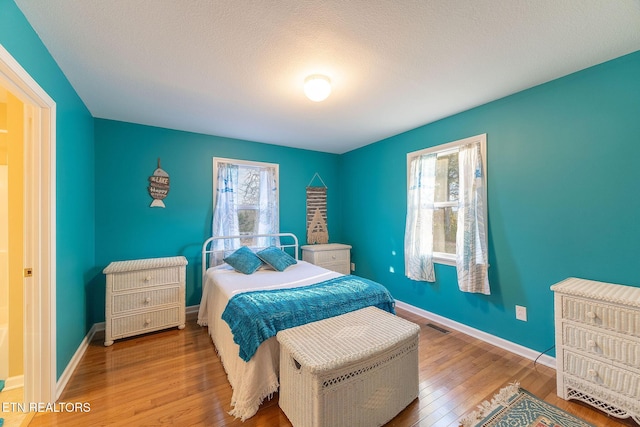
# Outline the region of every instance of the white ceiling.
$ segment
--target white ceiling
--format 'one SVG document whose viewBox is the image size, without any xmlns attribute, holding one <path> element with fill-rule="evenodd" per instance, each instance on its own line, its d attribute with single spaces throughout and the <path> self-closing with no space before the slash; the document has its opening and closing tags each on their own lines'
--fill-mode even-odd
<svg viewBox="0 0 640 427">
<path fill-rule="evenodd" d="M 15 0 L 94 117 L 103 118 L 341 154 L 362 146 L 605 61 L 640 49 L 640 0 L 308 0 Z M 301 88 L 306 75 L 324 73 L 333 81 L 333 92 L 327 100 L 318 104 L 306 99 Z"/>
</svg>

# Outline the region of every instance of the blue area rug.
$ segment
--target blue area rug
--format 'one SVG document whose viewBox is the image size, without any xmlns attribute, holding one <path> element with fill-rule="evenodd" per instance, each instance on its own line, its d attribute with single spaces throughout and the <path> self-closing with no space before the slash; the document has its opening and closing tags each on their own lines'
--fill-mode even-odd
<svg viewBox="0 0 640 427">
<path fill-rule="evenodd" d="M 537 398 L 525 390 L 521 389 L 518 384 L 511 384 L 500 391 L 490 402 L 486 401 L 479 405 L 477 410 L 459 422 L 461 427 L 596 427 L 556 407 Z"/>
</svg>

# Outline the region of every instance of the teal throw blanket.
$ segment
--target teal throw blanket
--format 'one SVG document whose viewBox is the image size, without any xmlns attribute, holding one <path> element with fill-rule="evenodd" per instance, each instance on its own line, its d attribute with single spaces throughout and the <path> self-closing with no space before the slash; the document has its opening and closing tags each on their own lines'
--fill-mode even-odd
<svg viewBox="0 0 640 427">
<path fill-rule="evenodd" d="M 353 311 L 369 306 L 374 306 L 391 313 L 395 314 L 394 301 L 388 290 L 380 284 L 358 276 L 346 275 L 315 284 L 298 288 L 247 292 L 235 295 L 230 299 L 222 315 L 222 319 L 226 321 L 230 328 L 235 342 L 240 346 L 239 355 L 245 361 L 249 361 L 261 343 L 276 335 L 278 331 Z"/>
</svg>

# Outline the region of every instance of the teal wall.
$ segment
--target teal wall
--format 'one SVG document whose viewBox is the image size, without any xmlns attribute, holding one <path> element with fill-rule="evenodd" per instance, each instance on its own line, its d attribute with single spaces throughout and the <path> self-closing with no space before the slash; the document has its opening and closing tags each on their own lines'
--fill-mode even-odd
<svg viewBox="0 0 640 427">
<path fill-rule="evenodd" d="M 304 245 L 306 234 L 306 188 L 316 172 L 321 176 L 328 188 L 328 227 L 331 241 L 341 241 L 341 233 L 339 217 L 341 211 L 338 180 L 339 159 L 337 155 L 172 130 L 107 120 L 95 119 L 96 197 L 96 271 L 91 283 L 89 295 L 91 322 L 104 321 L 104 277 L 100 271 L 112 261 L 152 257 L 183 255 L 188 259 L 187 276 L 187 306 L 199 304 L 201 295 L 201 245 L 211 234 L 213 184 L 213 156 L 273 163 L 279 163 L 280 191 L 280 230 L 295 233 Z M 170 175 L 170 191 L 165 201 L 166 208 L 150 208 L 151 199 L 147 191 L 148 179 L 157 167 L 157 158 L 161 158 L 161 166 Z M 317 178 L 313 184 L 321 185 Z"/>
<path fill-rule="evenodd" d="M 0 0 L 0 43 L 32 77 L 56 103 L 57 120 L 56 127 L 56 214 L 57 218 L 56 235 L 56 303 L 57 372 L 58 376 L 63 372 L 88 330 L 85 290 L 87 279 L 91 276 L 95 264 L 94 259 L 95 235 L 93 118 L 26 19 L 12 0 Z"/>
<path fill-rule="evenodd" d="M 396 299 L 542 352 L 554 344 L 552 284 L 570 276 L 640 286 L 636 264 L 640 250 L 640 207 L 638 166 L 640 159 L 640 51 L 350 152 L 341 156 L 342 192 L 342 223 L 344 241 L 353 245 L 352 255 L 359 274 L 376 280 L 387 286 Z M 461 293 L 457 288 L 455 267 L 440 265 L 436 267 L 437 283 L 411 281 L 404 276 L 403 240 L 406 211 L 406 153 L 475 135 L 487 133 L 489 239 L 491 296 Z M 515 304 L 528 307 L 528 323 L 515 320 Z"/>
</svg>

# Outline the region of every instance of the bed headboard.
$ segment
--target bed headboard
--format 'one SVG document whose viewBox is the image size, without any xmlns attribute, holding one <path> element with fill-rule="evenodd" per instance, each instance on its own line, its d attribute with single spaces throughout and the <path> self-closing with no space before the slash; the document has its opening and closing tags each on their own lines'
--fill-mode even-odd
<svg viewBox="0 0 640 427">
<path fill-rule="evenodd" d="M 233 236 L 215 236 L 208 239 L 202 244 L 202 275 L 203 279 L 210 264 L 209 260 L 216 257 L 220 259 L 230 254 L 236 249 L 242 246 L 241 240 L 245 240 L 260 238 L 268 238 L 273 237 L 278 238 L 279 242 L 276 246 L 292 255 L 297 261 L 299 258 L 298 238 L 292 233 L 276 233 L 272 234 L 239 235 Z M 227 246 L 235 249 L 211 249 L 214 245 L 214 241 L 227 241 L 232 242 L 236 240 L 235 245 L 232 243 Z M 266 246 L 259 246 L 251 244 L 246 245 L 257 251 L 266 248 Z"/>
</svg>

